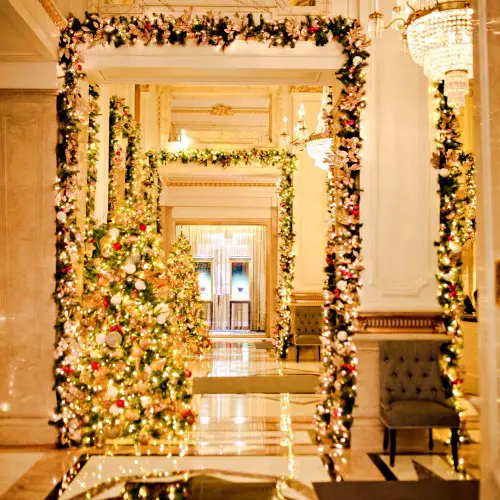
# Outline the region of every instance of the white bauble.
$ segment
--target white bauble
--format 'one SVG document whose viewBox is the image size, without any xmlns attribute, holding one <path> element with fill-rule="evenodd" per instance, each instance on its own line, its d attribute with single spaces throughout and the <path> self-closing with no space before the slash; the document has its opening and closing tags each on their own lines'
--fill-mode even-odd
<svg viewBox="0 0 500 500">
<path fill-rule="evenodd" d="M 347 340 L 348 336 L 347 332 L 342 330 L 337 333 L 337 337 L 339 341 L 343 342 Z"/>
<path fill-rule="evenodd" d="M 135 283 L 135 288 L 140 291 L 145 290 L 146 286 L 146 284 L 143 280 L 139 279 L 137 279 Z"/>
<path fill-rule="evenodd" d="M 347 282 L 344 280 L 339 280 L 336 285 L 337 289 L 341 291 L 345 291 L 347 287 Z"/>
<path fill-rule="evenodd" d="M 123 268 L 127 274 L 131 274 L 135 273 L 136 269 L 136 267 L 134 263 L 127 263 Z"/>
<path fill-rule="evenodd" d="M 110 385 L 107 390 L 107 396 L 110 398 L 114 398 L 117 396 L 119 391 L 118 390 L 116 386 L 112 385 Z"/>
<path fill-rule="evenodd" d="M 104 344 L 106 341 L 106 335 L 103 333 L 101 333 L 96 336 L 96 342 L 99 344 Z"/>
<path fill-rule="evenodd" d="M 450 271 L 450 272 L 443 274 L 443 278 L 447 281 L 451 281 L 453 279 L 453 275 L 454 273 Z"/>
<path fill-rule="evenodd" d="M 452 253 L 455 254 L 459 254 L 462 250 L 462 246 L 458 243 L 454 242 L 450 242 L 449 247 Z"/>
<path fill-rule="evenodd" d="M 185 293 L 182 291 L 178 293 L 177 296 L 179 299 L 183 300 L 185 297 Z"/>
<path fill-rule="evenodd" d="M 157 323 L 161 325 L 164 325 L 166 323 L 167 319 L 167 315 L 163 313 L 157 316 Z"/>
<path fill-rule="evenodd" d="M 57 220 L 61 222 L 65 222 L 67 218 L 67 216 L 65 212 L 63 211 L 58 211 L 56 215 Z"/>
<path fill-rule="evenodd" d="M 109 412 L 113 415 L 116 416 L 120 414 L 121 413 L 121 409 L 115 404 L 114 404 L 109 408 Z"/>
<path fill-rule="evenodd" d="M 355 56 L 353 59 L 353 65 L 356 66 L 362 63 L 363 59 L 359 56 Z"/>
<path fill-rule="evenodd" d="M 447 168 L 442 168 L 438 170 L 438 173 L 440 176 L 445 178 L 449 176 L 450 172 Z"/>
<path fill-rule="evenodd" d="M 109 347 L 114 348 L 118 346 L 122 343 L 122 335 L 115 331 L 107 334 L 106 339 L 106 343 Z"/>
<path fill-rule="evenodd" d="M 140 398 L 141 404 L 144 408 L 148 408 L 152 403 L 152 398 L 148 396 L 141 396 Z"/>
<path fill-rule="evenodd" d="M 90 353 L 90 357 L 93 359 L 97 359 L 100 358 L 100 351 L 96 350 L 92 350 Z"/>
<path fill-rule="evenodd" d="M 109 235 L 110 235 L 112 239 L 117 239 L 120 235 L 120 230 L 117 228 L 111 228 L 109 231 Z"/>
<path fill-rule="evenodd" d="M 118 294 L 112 296 L 110 301 L 112 305 L 119 305 L 122 301 L 122 296 Z"/>
</svg>

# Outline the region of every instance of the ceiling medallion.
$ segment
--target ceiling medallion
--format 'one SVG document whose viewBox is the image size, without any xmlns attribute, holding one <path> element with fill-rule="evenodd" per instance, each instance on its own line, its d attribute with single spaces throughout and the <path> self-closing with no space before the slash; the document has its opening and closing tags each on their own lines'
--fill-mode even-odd
<svg viewBox="0 0 500 500">
<path fill-rule="evenodd" d="M 210 111 L 210 115 L 217 116 L 233 116 L 235 113 L 232 107 L 231 106 L 227 106 L 223 104 L 217 104 L 212 107 Z"/>
</svg>

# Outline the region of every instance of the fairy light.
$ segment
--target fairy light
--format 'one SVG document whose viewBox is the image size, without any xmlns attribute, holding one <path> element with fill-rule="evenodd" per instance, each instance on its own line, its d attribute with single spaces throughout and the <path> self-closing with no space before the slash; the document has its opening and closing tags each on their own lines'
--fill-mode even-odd
<svg viewBox="0 0 500 500">
<path fill-rule="evenodd" d="M 442 382 L 447 395 L 452 401 L 460 417 L 464 416 L 459 400 L 463 396 L 461 388 L 463 381 L 460 365 L 464 343 L 460 322 L 463 304 L 463 290 L 461 254 L 466 241 L 474 235 L 475 225 L 475 160 L 472 154 L 463 152 L 460 140 L 459 123 L 452 106 L 450 106 L 444 92 L 444 83 L 439 81 L 436 85 L 437 115 L 437 128 L 436 149 L 432 156 L 432 166 L 437 169 L 439 186 L 440 206 L 440 221 L 439 238 L 437 242 L 438 271 L 436 277 L 438 286 L 437 299 L 442 308 L 442 318 L 445 330 L 451 341 L 448 347 L 443 348 L 441 364 L 443 373 Z M 460 179 L 465 171 L 467 178 L 465 197 L 460 194 Z M 461 442 L 468 438 L 464 419 L 461 417 Z"/>
<path fill-rule="evenodd" d="M 89 398 L 80 399 L 78 392 L 81 383 L 76 377 L 80 352 L 79 329 L 82 310 L 77 290 L 78 282 L 74 267 L 78 262 L 82 237 L 76 222 L 76 204 L 79 193 L 77 178 L 79 171 L 78 154 L 82 101 L 77 85 L 84 77 L 82 60 L 79 54 L 80 45 L 133 45 L 139 40 L 145 43 L 184 45 L 190 40 L 199 45 L 212 45 L 225 49 L 237 40 L 253 40 L 274 46 L 293 47 L 300 41 L 309 41 L 321 46 L 334 41 L 341 44 L 348 61 L 338 73 L 339 80 L 344 84 L 340 140 L 343 147 L 339 149 L 348 155 L 347 165 L 357 167 L 360 144 L 359 131 L 359 109 L 363 106 L 362 91 L 364 76 L 361 69 L 365 64 L 367 42 L 357 21 L 338 16 L 333 18 L 309 16 L 303 19 L 284 18 L 278 22 L 262 19 L 256 24 L 253 15 L 233 19 L 211 13 L 200 17 L 166 15 L 102 18 L 97 13 L 88 13 L 82 21 L 71 17 L 61 33 L 59 48 L 59 63 L 64 75 L 58 102 L 61 137 L 55 188 L 56 204 L 56 285 L 54 297 L 57 307 L 56 391 L 58 400 L 56 415 L 62 445 L 75 441 L 68 436 L 72 431 L 78 438 L 80 421 L 78 414 L 88 419 L 83 409 Z M 200 153 L 182 152 L 172 158 L 162 151 L 158 157 L 188 163 L 197 159 L 203 164 L 226 167 L 234 162 L 246 164 L 254 162 L 280 167 L 279 204 L 280 273 L 278 283 L 277 320 L 275 335 L 277 353 L 284 357 L 291 343 L 290 308 L 294 268 L 293 197 L 293 175 L 297 162 L 295 155 L 286 151 L 271 150 L 228 153 L 208 150 Z M 336 310 L 348 337 L 352 335 L 359 290 L 359 195 L 349 183 L 339 185 L 329 177 L 329 194 L 347 192 L 347 197 L 333 197 L 330 201 L 332 223 L 343 212 L 340 233 L 330 227 L 328 253 L 334 262 L 332 279 L 340 269 L 351 275 L 346 291 L 335 292 L 333 281 L 327 284 L 325 310 Z M 325 361 L 322 389 L 325 399 L 322 416 L 318 410 L 317 426 L 321 436 L 333 438 L 333 448 L 338 449 L 348 445 L 353 400 L 354 370 L 337 370 L 333 364 L 339 355 L 334 342 L 340 332 L 334 325 L 331 315 L 327 314 L 323 357 Z M 112 253 L 106 234 L 101 234 L 103 252 L 111 254 L 103 259 L 103 271 L 97 281 L 95 297 L 103 296 L 108 290 L 114 270 L 105 266 Z M 343 421 L 339 431 L 332 434 L 328 416 L 332 410 L 330 399 L 336 390 L 333 385 L 336 380 L 347 397 L 335 411 Z M 119 424 L 123 411 L 116 411 L 116 415 L 105 418 L 104 422 L 83 422 L 91 429 L 103 430 L 106 425 Z M 138 310 L 147 318 L 148 305 L 144 302 L 122 315 L 129 325 Z M 150 261 L 150 247 L 142 237 L 129 247 L 143 257 L 146 250 Z M 139 278 L 146 283 L 146 289 L 136 291 L 140 297 L 150 293 L 148 269 L 143 268 Z M 347 341 L 347 367 L 355 366 L 354 345 Z M 129 362 L 135 356 L 126 356 L 122 359 L 112 361 L 113 368 L 124 362 L 127 376 L 131 372 Z M 117 254 L 114 263 L 122 269 L 129 256 L 113 249 Z M 110 148 L 111 160 L 118 164 L 118 144 L 113 142 Z M 134 281 L 129 277 L 121 282 L 120 293 L 132 288 Z M 177 430 L 183 421 L 173 417 L 167 421 Z M 353 168 L 343 170 L 347 176 L 355 180 L 357 175 Z M 90 399 L 94 401 L 101 392 L 98 383 Z M 152 226 L 147 224 L 147 236 L 157 234 Z M 110 200 L 115 203 L 115 187 L 112 183 Z M 134 403 L 127 394 L 124 403 Z M 111 206 L 110 214 L 116 214 L 115 207 Z M 156 203 L 156 221 L 160 217 Z"/>
<path fill-rule="evenodd" d="M 361 150 L 360 120 L 361 110 L 365 106 L 364 95 L 365 76 L 363 69 L 366 65 L 368 42 L 357 21 L 351 21 L 343 28 L 348 32 L 341 40 L 347 59 L 345 64 L 337 73 L 339 80 L 345 85 L 335 108 L 330 95 L 322 110 L 326 128 L 334 139 L 332 146 L 332 152 L 329 158 L 327 185 L 329 224 L 327 235 L 324 316 L 324 326 L 322 334 L 322 372 L 320 378 L 320 392 L 323 400 L 318 404 L 315 415 L 316 437 L 319 453 L 329 456 L 330 470 L 336 480 L 341 479 L 340 470 L 344 448 L 350 448 L 352 417 L 357 391 L 356 381 L 358 361 L 353 337 L 361 284 L 360 274 L 362 270 L 359 207 L 360 198 L 359 177 Z"/>
<path fill-rule="evenodd" d="M 181 234 L 172 245 L 167 257 L 167 276 L 173 300 L 172 304 L 174 317 L 179 321 L 180 342 L 184 345 L 195 355 L 199 357 L 204 355 L 211 347 L 204 307 L 200 299 L 198 276 L 196 271 L 189 241 Z"/>
<path fill-rule="evenodd" d="M 187 164 L 194 163 L 206 166 L 218 166 L 226 168 L 232 165 L 247 165 L 254 164 L 273 167 L 280 169 L 280 178 L 278 182 L 278 234 L 279 262 L 277 296 L 277 317 L 274 333 L 276 353 L 282 358 L 286 357 L 287 350 L 292 343 L 290 306 L 292 298 L 294 271 L 294 248 L 295 235 L 293 229 L 293 206 L 294 192 L 293 179 L 297 166 L 297 156 L 291 152 L 282 149 L 250 150 L 241 150 L 225 151 L 208 149 L 204 150 L 194 150 L 187 149 L 179 151 L 161 150 L 156 153 L 148 152 L 148 157 L 151 164 L 160 163 L 164 164 L 177 163 Z"/>
</svg>

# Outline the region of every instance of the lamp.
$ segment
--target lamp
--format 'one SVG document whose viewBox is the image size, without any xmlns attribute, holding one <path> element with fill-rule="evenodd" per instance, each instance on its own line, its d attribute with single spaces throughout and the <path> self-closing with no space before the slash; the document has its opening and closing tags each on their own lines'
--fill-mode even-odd
<svg viewBox="0 0 500 500">
<path fill-rule="evenodd" d="M 168 147 L 171 151 L 176 152 L 186 149 L 188 149 L 192 141 L 187 134 L 186 129 L 181 129 L 179 134 L 176 137 L 176 141 L 170 141 Z"/>
<path fill-rule="evenodd" d="M 458 110 L 464 106 L 466 96 L 469 92 L 469 81 L 473 76 L 472 25 L 472 19 L 473 11 L 468 0 L 398 0 L 392 11 L 392 22 L 388 25 L 400 31 L 404 49 L 406 45 L 413 60 L 423 68 L 425 75 L 433 81 L 444 80 L 445 84 L 444 92 L 448 99 L 450 104 Z M 383 27 L 383 15 L 378 10 L 378 0 L 375 0 L 374 10 L 369 17 L 369 33 L 374 39 L 381 35 Z"/>
<path fill-rule="evenodd" d="M 305 116 L 305 109 L 303 104 L 300 105 L 298 112 L 298 119 L 294 128 L 296 138 L 292 142 L 287 132 L 287 117 L 283 117 L 284 127 L 284 131 L 280 136 L 282 145 L 289 145 L 297 147 L 301 150 L 306 150 L 310 158 L 314 159 L 316 167 L 327 171 L 329 164 L 327 158 L 331 150 L 333 140 L 329 132 L 327 124 L 323 118 L 324 114 L 331 112 L 333 88 L 324 85 L 323 90 L 320 112 L 318 114 L 318 121 L 316 131 L 312 134 L 308 135 Z"/>
</svg>

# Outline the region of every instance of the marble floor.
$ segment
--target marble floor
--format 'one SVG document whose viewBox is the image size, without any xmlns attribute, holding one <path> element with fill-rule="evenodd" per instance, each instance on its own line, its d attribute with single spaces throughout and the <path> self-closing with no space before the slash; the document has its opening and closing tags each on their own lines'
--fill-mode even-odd
<svg viewBox="0 0 500 500">
<path fill-rule="evenodd" d="M 131 498 L 147 497 L 144 488 L 169 488 L 170 498 L 184 498 L 179 492 L 189 486 L 194 498 L 237 498 L 257 500 L 263 498 L 316 499 L 313 482 L 327 482 L 331 480 L 314 443 L 313 413 L 320 396 L 315 394 L 270 394 L 250 393 L 246 394 L 196 394 L 192 400 L 199 417 L 185 456 L 145 454 L 137 457 L 132 447 L 117 446 L 106 450 L 58 450 L 47 447 L 34 448 L 0 449 L 0 491 L 5 499 L 78 498 L 122 498 L 125 489 Z M 382 452 L 380 431 L 373 432 L 378 423 L 359 419 L 355 423 L 358 445 L 346 451 L 341 469 L 343 479 L 349 481 L 382 481 L 434 479 L 479 479 L 479 417 L 474 407 L 464 400 L 472 442 L 459 448 L 464 467 L 460 473 L 454 472 L 449 461 L 446 432 L 434 431 L 435 447 L 432 453 L 427 452 L 427 433 L 402 432 L 398 439 L 398 454 L 395 467 L 389 467 L 387 455 Z M 306 357 L 301 362 L 276 360 L 271 352 L 258 346 L 259 339 L 215 339 L 213 352 L 203 361 L 190 361 L 196 377 L 246 377 L 300 375 L 319 374 L 319 363 Z"/>
</svg>

